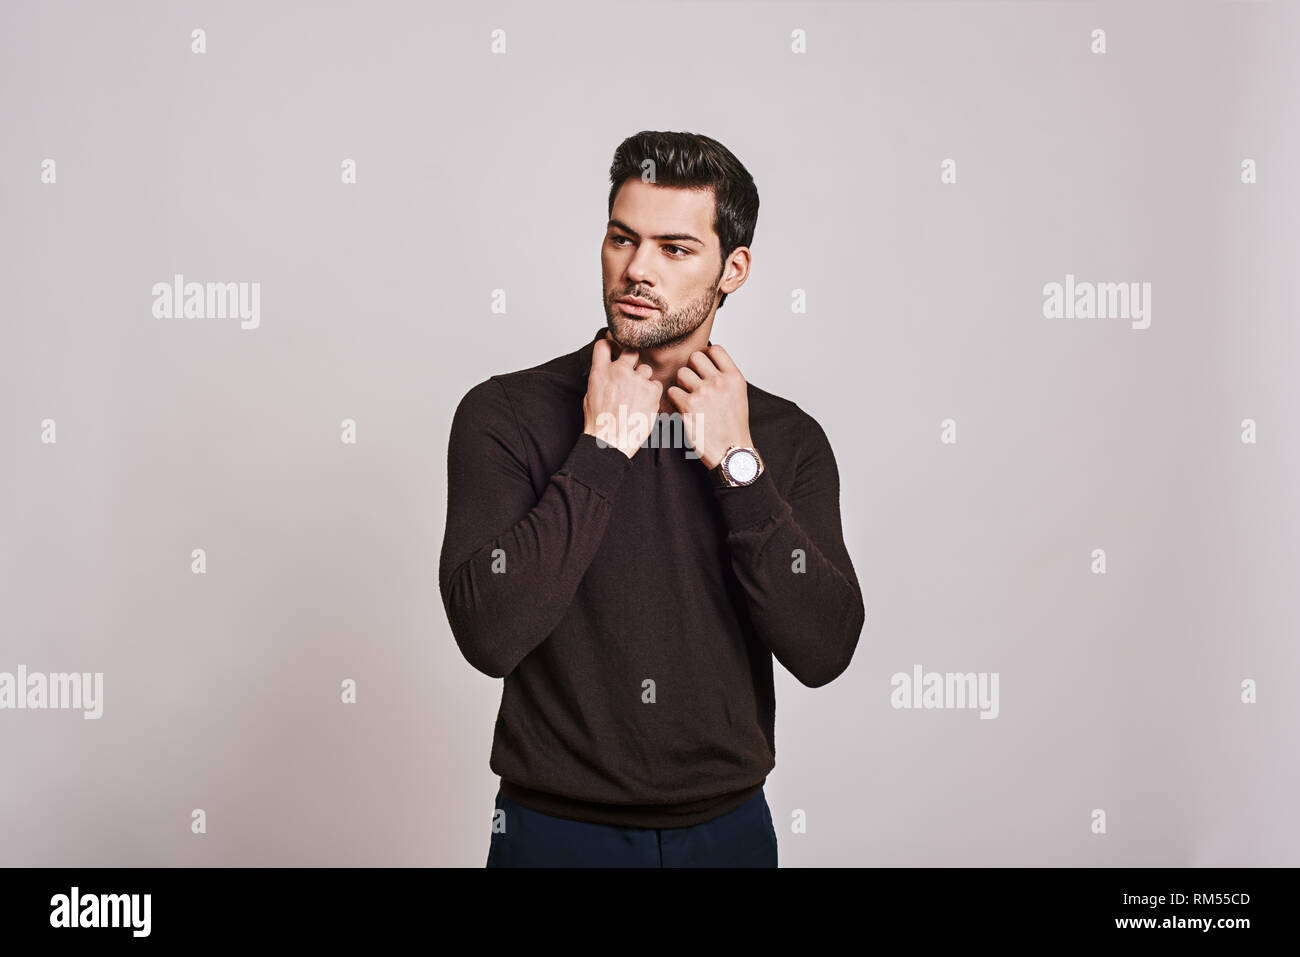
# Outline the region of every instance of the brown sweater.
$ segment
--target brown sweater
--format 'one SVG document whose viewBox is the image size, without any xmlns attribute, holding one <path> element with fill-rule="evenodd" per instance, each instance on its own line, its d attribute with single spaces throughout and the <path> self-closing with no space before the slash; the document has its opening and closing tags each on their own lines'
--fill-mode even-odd
<svg viewBox="0 0 1300 957">
<path fill-rule="evenodd" d="M 543 813 L 595 823 L 648 828 L 684 827 L 708 821 L 737 807 L 758 791 L 775 765 L 773 656 L 806 687 L 823 686 L 847 669 L 866 617 L 863 598 L 840 531 L 838 472 L 830 444 L 818 423 L 794 403 L 748 384 L 750 433 L 766 470 L 752 486 L 715 489 L 679 426 L 666 417 L 632 458 L 584 433 L 583 403 L 593 347 L 603 325 L 584 347 L 529 369 L 493 376 L 467 391 L 454 414 L 448 449 L 448 511 L 439 569 L 440 590 L 453 634 L 467 662 L 488 676 L 505 678 L 490 760 L 504 797 Z"/>
</svg>

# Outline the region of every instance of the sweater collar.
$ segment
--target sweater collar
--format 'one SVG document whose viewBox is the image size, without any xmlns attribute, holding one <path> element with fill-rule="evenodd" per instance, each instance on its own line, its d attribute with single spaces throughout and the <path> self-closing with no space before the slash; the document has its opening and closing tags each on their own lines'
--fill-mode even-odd
<svg viewBox="0 0 1300 957">
<path fill-rule="evenodd" d="M 592 350 L 596 341 L 605 334 L 608 326 L 600 325 L 591 336 L 586 345 L 580 348 L 576 353 L 577 381 L 582 385 L 584 392 L 591 367 Z"/>
</svg>

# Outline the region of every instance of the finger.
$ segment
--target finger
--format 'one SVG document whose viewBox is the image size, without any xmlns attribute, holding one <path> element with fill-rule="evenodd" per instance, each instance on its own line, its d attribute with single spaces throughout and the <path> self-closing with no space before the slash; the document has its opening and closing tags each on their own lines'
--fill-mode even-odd
<svg viewBox="0 0 1300 957">
<path fill-rule="evenodd" d="M 702 381 L 701 377 L 688 367 L 684 367 L 679 368 L 677 375 L 678 384 L 687 391 L 693 391 L 701 385 Z"/>
<path fill-rule="evenodd" d="M 631 348 L 623 348 L 620 353 L 617 359 L 614 359 L 615 363 L 623 363 L 631 367 L 635 367 L 639 354 L 638 350 Z"/>
<path fill-rule="evenodd" d="M 705 351 L 711 360 L 718 369 L 724 372 L 739 372 L 738 367 L 729 354 L 721 345 L 712 344 Z"/>
<path fill-rule="evenodd" d="M 638 366 L 634 369 L 634 373 L 644 378 L 648 379 L 652 377 L 653 371 L 648 364 L 643 364 Z"/>
<path fill-rule="evenodd" d="M 611 359 L 611 348 L 608 340 L 604 338 L 598 338 L 594 344 L 592 353 L 593 365 L 598 364 L 607 364 Z"/>
<path fill-rule="evenodd" d="M 719 371 L 707 354 L 701 351 L 697 351 L 690 356 L 688 360 L 688 366 L 703 378 L 707 378 L 718 373 Z"/>
</svg>

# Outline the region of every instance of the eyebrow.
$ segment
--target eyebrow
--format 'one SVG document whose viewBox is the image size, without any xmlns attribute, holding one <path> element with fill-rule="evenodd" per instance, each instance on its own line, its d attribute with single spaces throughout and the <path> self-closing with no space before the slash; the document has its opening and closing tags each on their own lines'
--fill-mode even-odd
<svg viewBox="0 0 1300 957">
<path fill-rule="evenodd" d="M 682 233 L 671 233 L 667 234 L 660 234 L 648 237 L 655 240 L 668 241 L 688 241 L 697 243 L 702 246 L 706 245 L 702 240 L 690 234 Z M 616 219 L 610 219 L 607 225 L 615 227 L 640 240 L 641 236 L 627 225 Z"/>
</svg>

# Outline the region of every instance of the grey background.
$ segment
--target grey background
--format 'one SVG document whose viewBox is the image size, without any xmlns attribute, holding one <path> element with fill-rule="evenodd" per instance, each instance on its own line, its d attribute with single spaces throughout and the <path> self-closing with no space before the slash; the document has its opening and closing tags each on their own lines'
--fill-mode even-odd
<svg viewBox="0 0 1300 957">
<path fill-rule="evenodd" d="M 824 425 L 840 465 L 845 537 L 865 594 L 867 622 L 851 669 L 826 688 L 807 690 L 777 666 L 777 767 L 766 783 L 784 865 L 1297 865 L 1297 383 L 1297 3 L 1116 3 L 270 4 L 5 2 L 0 12 L 0 271 L 5 303 L 0 356 L 0 671 L 104 671 L 104 715 L 0 710 L 0 863 L 14 865 L 483 865 L 497 781 L 487 763 L 500 686 L 460 658 L 436 591 L 450 414 L 473 383 L 577 349 L 602 321 L 598 287 L 609 161 L 619 140 L 641 129 L 693 130 L 721 139 L 753 173 L 762 196 L 750 279 L 719 314 L 714 332 L 752 383 L 796 401 Z M 236 320 L 154 320 L 150 287 L 179 271 L 191 280 L 261 282 L 261 328 L 241 331 Z M 891 709 L 889 677 L 918 663 L 931 671 L 999 671 L 1001 715 Z M 1153 324 L 1042 318 L 1042 286 L 1069 273 L 1083 280 L 1152 282 Z M 959 444 L 939 444 L 939 422 L 957 419 Z M 339 443 L 341 419 L 358 420 L 358 445 Z M 1259 184 L 1239 183 L 1242 158 L 1259 162 Z M 358 704 L 338 703 L 343 678 L 358 680 Z M 1259 422 L 1258 446 L 1238 439 L 1244 417 Z M 58 445 L 39 442 L 44 417 L 58 420 Z M 1109 53 L 1088 53 L 1094 27 L 1107 30 Z M 808 30 L 808 54 L 789 53 L 793 28 Z M 1238 702 L 1246 677 L 1260 682 L 1257 705 Z M 357 185 L 338 182 L 344 157 L 358 161 Z M 207 810 L 208 834 L 190 834 L 191 809 Z M 1091 809 L 1107 810 L 1108 834 L 1090 833 Z M 194 547 L 208 550 L 208 574 L 190 573 Z M 58 185 L 39 182 L 45 157 L 58 161 Z M 808 290 L 808 314 L 790 314 L 794 288 Z M 507 30 L 507 55 L 487 52 L 496 27 Z M 508 314 L 489 312 L 492 289 L 507 290 Z M 1096 547 L 1107 549 L 1109 574 L 1089 573 Z M 938 182 L 946 157 L 958 161 L 957 185 Z M 207 30 L 207 54 L 190 53 L 192 28 Z M 807 812 L 808 833 L 788 833 L 793 810 Z"/>
</svg>

